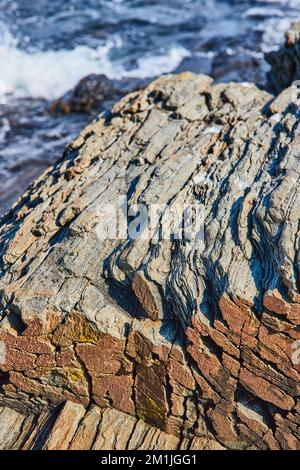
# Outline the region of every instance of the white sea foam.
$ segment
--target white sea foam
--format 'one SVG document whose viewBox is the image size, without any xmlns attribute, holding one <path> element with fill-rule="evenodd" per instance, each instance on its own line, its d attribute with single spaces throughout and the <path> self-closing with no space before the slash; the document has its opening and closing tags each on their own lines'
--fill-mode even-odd
<svg viewBox="0 0 300 470">
<path fill-rule="evenodd" d="M 271 8 L 269 7 L 265 8 L 261 7 L 251 8 L 247 10 L 244 16 L 250 16 L 255 15 L 265 17 L 265 19 L 259 23 L 256 29 L 263 32 L 262 51 L 265 53 L 278 49 L 279 46 L 283 44 L 284 40 L 284 34 L 292 22 L 298 19 L 299 15 L 299 0 L 263 0 L 279 8 Z"/>
<path fill-rule="evenodd" d="M 154 55 L 140 58 L 135 68 L 127 71 L 120 62 L 113 63 L 110 59 L 110 53 L 113 49 L 122 47 L 122 40 L 118 37 L 114 37 L 95 49 L 85 46 L 78 46 L 70 51 L 66 49 L 28 52 L 21 49 L 9 31 L 0 25 L 0 82 L 4 83 L 7 95 L 11 94 L 18 98 L 26 97 L 52 99 L 61 95 L 76 85 L 82 77 L 92 73 L 103 73 L 109 78 L 114 79 L 128 77 L 147 78 L 173 71 L 189 53 L 185 48 L 175 45 L 166 50 Z"/>
<path fill-rule="evenodd" d="M 4 118 L 0 120 L 0 144 L 5 142 L 6 136 L 10 130 L 10 126 L 9 122 L 7 118 Z"/>
<path fill-rule="evenodd" d="M 285 31 L 287 31 L 293 20 L 293 18 L 280 18 L 282 19 L 275 18 L 271 18 L 263 22 L 263 23 L 259 29 L 263 30 L 263 36 L 262 51 L 265 53 L 278 49 L 278 46 L 284 42 L 284 35 Z"/>
<path fill-rule="evenodd" d="M 284 15 L 283 11 L 279 9 L 267 7 L 251 7 L 243 14 L 243 18 L 254 17 L 271 17 L 269 16 L 276 17 L 283 17 Z"/>
<path fill-rule="evenodd" d="M 28 53 L 20 50 L 16 47 L 10 47 L 0 46 L 0 59 L 1 65 L 0 78 L 2 82 L 6 84 L 6 94 L 12 94 L 16 97 L 46 98 L 51 99 L 61 95 L 74 86 L 83 75 L 87 75 L 91 73 L 99 73 L 107 71 L 107 53 L 111 45 L 106 43 L 106 46 L 94 50 L 84 46 L 80 46 L 70 51 L 65 50 Z"/>
<path fill-rule="evenodd" d="M 169 49 L 165 55 L 161 54 L 162 55 L 149 56 L 141 58 L 138 60 L 136 69 L 130 70 L 120 70 L 121 77 L 135 77 L 144 78 L 153 77 L 165 73 L 171 72 L 179 66 L 183 59 L 190 56 L 190 53 L 186 49 L 181 46 L 174 46 Z"/>
</svg>

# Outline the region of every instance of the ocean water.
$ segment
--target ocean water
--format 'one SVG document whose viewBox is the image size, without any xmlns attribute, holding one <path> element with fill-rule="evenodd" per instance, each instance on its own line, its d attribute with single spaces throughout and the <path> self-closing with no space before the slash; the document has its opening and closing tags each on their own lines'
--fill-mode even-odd
<svg viewBox="0 0 300 470">
<path fill-rule="evenodd" d="M 24 190 L 30 181 L 61 156 L 64 146 L 93 118 L 95 114 L 81 113 L 66 115 L 48 112 L 50 103 L 74 87 L 80 79 L 92 73 L 104 74 L 111 80 L 126 83 L 126 89 L 134 88 L 139 81 L 149 80 L 161 74 L 186 70 L 210 74 L 218 81 L 253 81 L 263 87 L 267 68 L 263 54 L 279 47 L 283 40 L 284 32 L 292 21 L 300 18 L 300 0 L 57 0 L 0 0 L 0 216 Z"/>
</svg>

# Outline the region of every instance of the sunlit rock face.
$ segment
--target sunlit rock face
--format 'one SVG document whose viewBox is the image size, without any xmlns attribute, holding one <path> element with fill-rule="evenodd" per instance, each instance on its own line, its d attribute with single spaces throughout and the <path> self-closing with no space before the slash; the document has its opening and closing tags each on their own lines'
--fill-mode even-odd
<svg viewBox="0 0 300 470">
<path fill-rule="evenodd" d="M 113 109 L 88 126 L 68 148 L 63 158 L 34 183 L 3 219 L 0 228 L 1 340 L 7 351 L 0 366 L 1 405 L 26 414 L 48 412 L 65 402 L 78 403 L 80 415 L 96 406 L 102 411 L 109 408 L 176 438 L 177 447 L 187 440 L 207 438 L 212 445 L 233 449 L 295 449 L 299 447 L 299 346 L 300 300 L 299 277 L 299 149 L 300 127 L 293 89 L 286 89 L 276 98 L 248 83 L 213 85 L 209 76 L 186 73 L 176 76 L 164 76 L 141 91 L 126 96 Z"/>
</svg>

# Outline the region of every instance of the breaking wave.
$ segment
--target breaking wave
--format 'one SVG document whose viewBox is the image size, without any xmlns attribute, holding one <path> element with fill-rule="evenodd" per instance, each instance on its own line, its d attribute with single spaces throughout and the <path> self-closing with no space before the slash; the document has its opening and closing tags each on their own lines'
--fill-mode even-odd
<svg viewBox="0 0 300 470">
<path fill-rule="evenodd" d="M 157 55 L 149 55 L 138 59 L 136 65 L 129 71 L 118 61 L 114 63 L 110 58 L 111 52 L 116 48 L 122 48 L 122 40 L 118 37 L 114 37 L 96 48 L 92 48 L 88 46 L 78 46 L 73 49 L 50 50 L 42 51 L 35 50 L 29 52 L 20 48 L 18 43 L 7 29 L 2 26 L 0 30 L 0 58 L 1 68 L 0 77 L 1 83 L 0 92 L 12 95 L 16 98 L 37 98 L 52 99 L 56 98 L 75 86 L 82 77 L 92 73 L 104 74 L 111 79 L 120 79 L 130 77 L 143 78 L 150 78 L 165 73 L 171 72 L 178 67 L 183 59 L 189 56 L 189 52 L 180 45 L 171 45 L 167 51 L 159 51 Z"/>
</svg>

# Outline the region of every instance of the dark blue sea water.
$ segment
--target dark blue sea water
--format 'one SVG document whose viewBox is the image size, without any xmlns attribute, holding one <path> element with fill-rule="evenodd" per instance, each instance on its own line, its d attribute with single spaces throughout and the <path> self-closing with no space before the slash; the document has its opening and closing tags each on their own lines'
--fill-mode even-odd
<svg viewBox="0 0 300 470">
<path fill-rule="evenodd" d="M 93 116 L 86 114 L 66 115 L 53 115 L 48 113 L 49 103 L 74 87 L 81 78 L 91 73 L 104 73 L 109 79 L 124 81 L 129 88 L 135 86 L 137 79 L 146 80 L 167 72 L 188 70 L 210 74 L 218 81 L 253 81 L 263 86 L 267 67 L 263 53 L 279 47 L 283 40 L 283 33 L 293 20 L 300 18 L 300 0 L 79 0 L 0 0 L 0 214 L 9 207 L 25 188 L 27 184 L 60 156 L 63 148 Z"/>
</svg>

